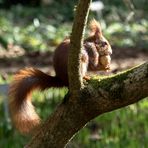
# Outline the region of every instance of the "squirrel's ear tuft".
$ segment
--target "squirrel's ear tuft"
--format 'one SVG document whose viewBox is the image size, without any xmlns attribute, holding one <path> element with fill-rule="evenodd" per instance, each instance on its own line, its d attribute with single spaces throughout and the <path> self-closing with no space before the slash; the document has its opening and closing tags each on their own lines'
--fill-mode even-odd
<svg viewBox="0 0 148 148">
<path fill-rule="evenodd" d="M 91 34 L 96 36 L 97 37 L 101 36 L 102 35 L 102 31 L 100 23 L 98 22 L 94 19 L 92 20 L 91 20 L 89 25 L 91 32 Z"/>
</svg>

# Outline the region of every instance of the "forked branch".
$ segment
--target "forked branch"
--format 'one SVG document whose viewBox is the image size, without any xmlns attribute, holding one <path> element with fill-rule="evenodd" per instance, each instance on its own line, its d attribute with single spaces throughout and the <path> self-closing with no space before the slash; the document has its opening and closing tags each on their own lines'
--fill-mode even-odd
<svg viewBox="0 0 148 148">
<path fill-rule="evenodd" d="M 65 102 L 60 104 L 52 115 L 43 125 L 30 142 L 25 148 L 40 148 L 40 147 L 44 148 L 48 147 L 57 148 L 63 148 L 74 135 L 88 122 L 92 119 L 106 112 L 112 111 L 119 108 L 135 103 L 144 98 L 148 97 L 148 62 L 144 64 L 132 69 L 122 73 L 106 78 L 101 79 L 99 78 L 93 78 L 86 84 L 84 89 L 80 92 L 77 102 L 72 102 L 68 100 Z"/>
</svg>

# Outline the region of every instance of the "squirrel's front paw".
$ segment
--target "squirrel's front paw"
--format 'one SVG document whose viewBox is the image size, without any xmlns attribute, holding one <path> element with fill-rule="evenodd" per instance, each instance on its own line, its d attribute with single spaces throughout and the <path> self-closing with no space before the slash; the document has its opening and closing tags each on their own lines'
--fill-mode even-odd
<svg viewBox="0 0 148 148">
<path fill-rule="evenodd" d="M 90 76 L 85 75 L 83 78 L 83 79 L 87 81 L 90 80 Z"/>
</svg>

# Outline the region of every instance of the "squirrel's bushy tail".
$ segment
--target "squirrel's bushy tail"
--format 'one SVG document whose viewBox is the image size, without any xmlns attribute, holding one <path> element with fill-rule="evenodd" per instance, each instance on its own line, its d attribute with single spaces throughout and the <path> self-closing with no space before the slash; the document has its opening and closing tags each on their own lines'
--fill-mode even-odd
<svg viewBox="0 0 148 148">
<path fill-rule="evenodd" d="M 15 126 L 20 132 L 24 134 L 32 132 L 39 124 L 40 123 L 40 119 L 36 112 L 35 113 L 34 107 L 31 102 L 31 94 L 34 89 L 36 89 L 45 90 L 46 88 L 55 87 L 62 87 L 63 85 L 61 81 L 56 77 L 53 77 L 38 70 L 33 68 L 25 68 L 27 69 L 20 70 L 14 77 L 14 79 L 9 89 L 9 103 L 10 113 Z"/>
</svg>

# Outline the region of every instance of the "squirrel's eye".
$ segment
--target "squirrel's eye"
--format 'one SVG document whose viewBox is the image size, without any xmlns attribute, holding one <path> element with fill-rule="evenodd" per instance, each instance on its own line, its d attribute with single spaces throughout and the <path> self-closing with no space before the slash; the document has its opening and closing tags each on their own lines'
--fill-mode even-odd
<svg viewBox="0 0 148 148">
<path fill-rule="evenodd" d="M 108 44 L 107 43 L 106 41 L 102 41 L 101 44 L 102 47 L 104 47 Z"/>
</svg>

